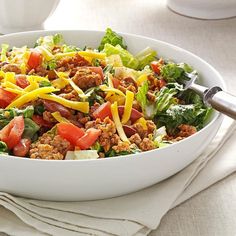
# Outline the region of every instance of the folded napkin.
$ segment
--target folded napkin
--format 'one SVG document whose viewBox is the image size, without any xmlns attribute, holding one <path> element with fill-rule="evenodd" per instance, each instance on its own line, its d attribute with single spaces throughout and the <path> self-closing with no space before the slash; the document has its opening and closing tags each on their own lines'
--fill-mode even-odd
<svg viewBox="0 0 236 236">
<path fill-rule="evenodd" d="M 69 236 L 86 235 L 113 235 L 130 236 L 128 235 L 142 236 L 146 235 L 152 230 L 157 228 L 161 219 L 168 210 L 181 203 L 195 194 L 202 190 L 236 170 L 236 160 L 235 156 L 236 150 L 236 122 L 226 117 L 217 135 L 209 146 L 199 158 L 183 170 L 170 178 L 146 189 L 127 195 L 115 198 L 103 200 L 78 202 L 54 202 L 33 200 L 12 196 L 6 193 L 0 192 L 0 231 L 4 232 L 11 235 L 21 236 L 42 235 L 65 235 Z"/>
</svg>

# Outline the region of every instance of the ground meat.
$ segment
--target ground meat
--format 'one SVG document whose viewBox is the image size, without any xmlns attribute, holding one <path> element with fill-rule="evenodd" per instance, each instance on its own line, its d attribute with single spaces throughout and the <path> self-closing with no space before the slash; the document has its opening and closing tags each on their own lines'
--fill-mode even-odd
<svg viewBox="0 0 236 236">
<path fill-rule="evenodd" d="M 146 138 L 148 134 L 147 130 L 145 130 L 143 126 L 141 125 L 143 124 L 137 123 L 136 123 L 132 125 L 132 129 L 133 127 L 141 138 L 142 140 L 145 136 Z"/>
<path fill-rule="evenodd" d="M 148 134 L 153 134 L 153 133 L 156 128 L 156 127 L 155 123 L 151 120 L 147 120 L 146 124 L 147 126 L 147 130 Z"/>
<path fill-rule="evenodd" d="M 139 146 L 142 151 L 146 151 L 151 150 L 156 148 L 156 147 L 153 141 L 148 138 L 144 138 L 140 144 Z"/>
<path fill-rule="evenodd" d="M 73 91 L 74 90 L 70 84 L 67 85 L 59 91 L 62 93 L 69 93 Z"/>
<path fill-rule="evenodd" d="M 105 158 L 105 153 L 101 152 L 98 153 L 99 157 L 100 158 Z"/>
<path fill-rule="evenodd" d="M 58 160 L 62 160 L 64 157 L 66 153 L 70 148 L 70 143 L 66 140 L 62 138 L 58 135 L 54 136 L 44 133 L 39 139 L 38 141 L 32 144 L 31 145 L 29 153 L 30 154 L 30 158 L 35 159 L 39 159 Z"/>
<path fill-rule="evenodd" d="M 96 102 L 90 107 L 90 109 L 89 113 L 92 117 L 93 115 L 93 114 L 100 106 L 100 104 Z"/>
<path fill-rule="evenodd" d="M 160 84 L 158 78 L 157 78 L 152 74 L 151 73 L 148 77 L 149 85 L 149 90 L 154 91 L 159 91 L 160 89 Z"/>
<path fill-rule="evenodd" d="M 185 124 L 180 124 L 182 125 L 178 126 L 179 132 L 175 135 L 174 136 L 168 135 L 167 135 L 163 138 L 168 141 L 176 142 L 182 140 L 187 137 L 188 137 L 197 132 L 197 129 L 193 126 Z"/>
<path fill-rule="evenodd" d="M 113 146 L 112 149 L 117 153 L 124 151 L 125 151 L 129 152 L 130 150 L 130 144 L 127 142 L 125 142 L 119 141 L 117 145 Z"/>
<path fill-rule="evenodd" d="M 100 119 L 96 119 L 95 121 L 90 121 L 85 124 L 85 129 L 92 128 L 92 127 L 97 129 L 101 130 L 101 134 L 99 137 L 98 141 L 103 148 L 106 153 L 112 146 L 117 145 L 120 140 L 120 138 L 116 133 L 116 129 L 115 125 L 113 121 L 107 117 L 103 120 L 105 121 L 101 121 Z"/>
<path fill-rule="evenodd" d="M 77 121 L 80 123 L 84 126 L 85 126 L 85 124 L 91 120 L 90 116 L 87 115 L 81 112 L 78 112 L 76 116 Z"/>
<path fill-rule="evenodd" d="M 146 95 L 147 99 L 152 102 L 155 102 L 156 98 L 156 97 L 152 92 L 148 91 Z"/>
<path fill-rule="evenodd" d="M 62 71 L 62 72 L 66 71 L 70 71 L 70 77 L 73 77 L 76 73 L 79 67 L 87 66 L 91 66 L 91 63 L 90 63 L 81 56 L 78 54 L 77 54 L 73 57 L 67 57 L 63 58 L 57 62 L 57 68 L 56 66 L 57 71 Z"/>
<path fill-rule="evenodd" d="M 176 135 L 182 137 L 186 137 L 190 136 L 195 133 L 197 132 L 197 131 L 196 127 L 190 125 L 184 124 L 182 124 L 178 127 L 180 131 L 178 131 L 180 132 Z"/>
<path fill-rule="evenodd" d="M 138 90 L 137 82 L 131 77 L 127 77 L 121 80 L 120 81 L 120 85 L 118 86 L 118 90 L 119 89 L 123 92 L 125 93 L 127 89 L 128 90 L 134 93 L 136 93 Z"/>
<path fill-rule="evenodd" d="M 80 97 L 79 97 L 77 92 L 73 90 L 71 92 L 67 93 L 63 93 L 59 94 L 59 96 L 64 98 L 68 100 L 75 101 L 80 101 Z"/>
<path fill-rule="evenodd" d="M 132 135 L 129 139 L 130 142 L 133 143 L 135 143 L 138 147 L 142 141 L 141 136 L 140 138 L 139 134 L 135 133 L 137 134 Z"/>
<path fill-rule="evenodd" d="M 94 87 L 99 85 L 103 82 L 102 81 L 101 75 L 98 74 L 86 68 L 79 68 L 74 77 L 72 78 L 73 82 L 83 90 L 85 91 L 86 90 L 92 87 Z"/>
<path fill-rule="evenodd" d="M 52 113 L 48 111 L 44 111 L 43 114 L 43 119 L 48 122 L 51 123 L 52 123 L 56 122 L 55 118 L 50 114 Z"/>
<path fill-rule="evenodd" d="M 14 72 L 16 74 L 21 74 L 21 70 L 18 65 L 14 64 L 6 64 L 2 66 L 1 69 L 2 71 L 7 72 Z"/>
</svg>

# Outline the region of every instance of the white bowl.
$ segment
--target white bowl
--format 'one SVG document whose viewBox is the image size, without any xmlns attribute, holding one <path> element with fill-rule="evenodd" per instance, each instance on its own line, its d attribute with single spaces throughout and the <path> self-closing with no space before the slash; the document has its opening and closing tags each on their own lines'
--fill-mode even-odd
<svg viewBox="0 0 236 236">
<path fill-rule="evenodd" d="M 236 1 L 234 0 L 167 0 L 167 4 L 169 8 L 178 13 L 187 16 L 202 19 L 222 19 L 234 17 L 236 16 Z"/>
<path fill-rule="evenodd" d="M 43 24 L 46 19 L 53 13 L 57 6 L 60 0 L 0 0 L 0 33 L 6 34 L 7 33 L 17 32 L 31 30 L 36 30 L 43 29 Z"/>
<path fill-rule="evenodd" d="M 0 191 L 4 191 L 16 195 L 37 199 L 67 201 L 78 200 L 87 200 L 107 198 L 121 195 L 136 191 L 154 184 L 176 173 L 185 167 L 198 157 L 208 145 L 216 134 L 223 118 L 221 114 L 215 112 L 208 125 L 194 135 L 168 147 L 133 155 L 93 160 L 84 160 L 76 161 L 70 160 L 64 161 L 42 160 L 34 160 L 25 158 L 11 157 L 4 157 L 0 158 Z M 211 66 L 200 58 L 185 50 L 164 42 L 140 36 L 127 34 L 122 34 L 126 41 L 130 51 L 134 53 L 148 46 L 156 50 L 160 56 L 180 62 L 187 62 L 199 71 L 202 78 L 202 83 L 206 86 L 220 86 L 225 89 L 225 85 L 219 73 Z M 67 43 L 77 45 L 82 48 L 86 45 L 88 46 L 97 47 L 104 33 L 96 31 L 37 31 L 8 35 L 0 37 L 0 43 L 4 43 L 8 42 L 12 46 L 19 46 L 26 45 L 33 46 L 37 38 L 43 35 L 47 35 L 57 33 L 62 33 Z"/>
</svg>

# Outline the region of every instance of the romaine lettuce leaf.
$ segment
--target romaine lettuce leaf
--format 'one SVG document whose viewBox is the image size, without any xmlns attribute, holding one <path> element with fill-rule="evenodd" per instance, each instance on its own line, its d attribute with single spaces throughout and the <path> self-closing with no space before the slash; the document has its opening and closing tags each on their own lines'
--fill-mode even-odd
<svg viewBox="0 0 236 236">
<path fill-rule="evenodd" d="M 155 61 L 156 55 L 157 57 L 157 52 L 152 49 L 149 47 L 146 48 L 138 53 L 135 57 L 139 62 L 138 68 L 136 69 L 142 69 L 146 66 L 150 64 L 154 59 Z"/>
<path fill-rule="evenodd" d="M 142 108 L 142 110 L 146 118 L 152 119 L 155 115 L 160 113 L 168 109 L 171 105 L 176 104 L 176 100 L 173 96 L 177 94 L 177 89 L 164 87 L 158 92 L 155 94 L 156 96 L 155 102 L 151 102 L 147 99 L 146 95 L 148 91 L 148 83 L 147 81 L 143 83 L 143 84 L 139 89 L 137 95 L 136 93 L 136 98 Z"/>
<path fill-rule="evenodd" d="M 100 46 L 99 44 L 98 50 L 101 51 L 104 49 L 105 44 L 107 44 L 107 43 L 113 46 L 120 45 L 123 49 L 127 49 L 127 47 L 123 39 L 123 37 L 122 37 L 115 32 L 111 30 L 113 29 L 108 28 L 107 27 L 106 32 L 104 36 L 101 41 Z"/>
<path fill-rule="evenodd" d="M 177 127 L 182 124 L 187 124 L 195 126 L 198 130 L 202 128 L 205 122 L 209 112 L 209 108 L 200 107 L 196 104 L 194 104 L 184 105 L 183 105 L 178 104 L 170 106 L 164 113 L 159 114 L 156 118 L 159 126 L 165 125 L 169 134 L 175 134 L 176 130 Z"/>
<path fill-rule="evenodd" d="M 120 55 L 123 65 L 130 68 L 136 69 L 138 67 L 139 63 L 139 61 L 130 53 L 126 50 L 124 49 L 119 45 L 114 46 L 110 44 L 106 43 L 104 47 L 103 52 L 105 52 L 107 56 L 113 55 L 116 54 Z"/>
</svg>

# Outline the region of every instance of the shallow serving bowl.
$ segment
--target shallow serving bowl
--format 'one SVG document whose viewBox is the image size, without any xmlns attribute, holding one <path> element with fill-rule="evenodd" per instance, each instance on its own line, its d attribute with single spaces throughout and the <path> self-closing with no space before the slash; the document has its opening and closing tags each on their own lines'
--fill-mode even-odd
<svg viewBox="0 0 236 236">
<path fill-rule="evenodd" d="M 206 127 L 190 137 L 164 148 L 145 152 L 138 154 L 104 159 L 92 160 L 82 160 L 78 161 L 70 160 L 63 161 L 43 160 L 33 160 L 25 158 L 11 157 L 0 157 L 0 191 L 4 191 L 16 195 L 37 199 L 67 201 L 78 200 L 90 200 L 114 197 L 136 191 L 154 184 L 178 172 L 189 164 L 200 155 L 212 140 L 221 124 L 223 116 L 215 111 Z M 164 42 L 140 36 L 127 34 L 122 34 L 124 37 L 131 52 L 135 53 L 144 48 L 149 46 L 156 50 L 159 56 L 179 62 L 186 62 L 193 66 L 200 74 L 202 84 L 206 86 L 220 86 L 225 89 L 225 85 L 219 73 L 211 66 L 200 58 L 185 50 Z M 57 33 L 61 33 L 68 44 L 73 44 L 82 47 L 86 45 L 88 46 L 97 47 L 104 33 L 96 31 L 35 31 L 8 35 L 0 37 L 0 43 L 8 43 L 12 46 L 21 46 L 26 45 L 33 46 L 35 41 L 39 36 Z"/>
</svg>

